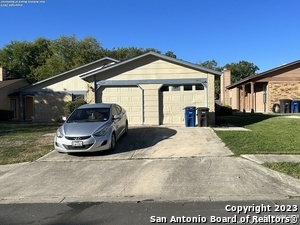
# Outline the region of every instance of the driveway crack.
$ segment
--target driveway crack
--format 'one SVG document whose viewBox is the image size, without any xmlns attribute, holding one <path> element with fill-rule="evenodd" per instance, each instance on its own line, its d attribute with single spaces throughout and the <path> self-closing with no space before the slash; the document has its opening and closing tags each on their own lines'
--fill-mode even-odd
<svg viewBox="0 0 300 225">
<path fill-rule="evenodd" d="M 136 152 L 136 150 L 134 150 L 130 158 L 131 160 L 133 158 Z"/>
<path fill-rule="evenodd" d="M 207 169 L 205 170 L 208 171 L 209 171 L 211 167 L 212 163 L 212 161 L 209 157 L 208 161 L 209 159 L 209 164 Z"/>
</svg>

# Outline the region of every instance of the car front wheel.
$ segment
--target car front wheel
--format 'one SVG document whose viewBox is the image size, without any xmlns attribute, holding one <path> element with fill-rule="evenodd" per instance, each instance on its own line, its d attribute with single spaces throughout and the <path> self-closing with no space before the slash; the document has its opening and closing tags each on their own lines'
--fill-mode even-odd
<svg viewBox="0 0 300 225">
<path fill-rule="evenodd" d="M 128 135 L 128 122 L 126 121 L 125 129 L 124 134 L 124 136 Z"/>
<path fill-rule="evenodd" d="M 111 145 L 109 150 L 112 151 L 114 151 L 116 146 L 116 137 L 114 132 L 111 137 Z"/>
</svg>

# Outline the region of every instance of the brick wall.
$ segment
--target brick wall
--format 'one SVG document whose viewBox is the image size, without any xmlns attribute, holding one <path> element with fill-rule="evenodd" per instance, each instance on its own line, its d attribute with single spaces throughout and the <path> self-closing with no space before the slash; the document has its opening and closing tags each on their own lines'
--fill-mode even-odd
<svg viewBox="0 0 300 225">
<path fill-rule="evenodd" d="M 48 93 L 46 94 L 36 94 L 34 97 L 34 110 L 33 121 L 36 122 L 56 122 L 60 120 L 64 116 L 64 107 L 67 102 L 72 101 L 72 96 L 71 94 L 63 93 Z"/>
<path fill-rule="evenodd" d="M 300 82 L 269 82 L 268 89 L 269 103 L 268 108 L 269 111 L 272 112 L 272 108 L 274 104 L 278 104 L 280 103 L 279 100 L 282 99 L 300 99 Z"/>
</svg>

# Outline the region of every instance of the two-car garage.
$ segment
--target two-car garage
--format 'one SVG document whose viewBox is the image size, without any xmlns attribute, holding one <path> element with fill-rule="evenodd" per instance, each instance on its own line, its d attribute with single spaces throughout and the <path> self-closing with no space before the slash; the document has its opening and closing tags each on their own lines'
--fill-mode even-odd
<svg viewBox="0 0 300 225">
<path fill-rule="evenodd" d="M 117 62 L 82 75 L 80 77 L 85 80 L 94 85 L 94 103 L 109 102 L 117 103 L 126 109 L 128 115 L 129 123 L 139 125 L 160 125 L 164 124 L 171 125 L 175 125 L 184 124 L 184 106 L 208 107 L 210 110 L 210 122 L 214 123 L 214 76 L 222 73 L 194 64 L 152 52 L 150 52 L 126 61 Z"/>
<path fill-rule="evenodd" d="M 154 107 L 159 109 L 152 111 L 157 112 L 158 121 L 159 125 L 166 124 L 174 124 L 178 125 L 184 123 L 184 110 L 183 110 L 185 106 L 207 106 L 207 101 L 205 87 L 201 83 L 196 85 L 162 85 L 158 91 L 158 97 L 154 96 L 149 97 L 145 96 L 142 87 L 109 87 L 101 88 L 102 98 L 103 99 L 99 99 L 99 102 L 113 102 L 118 104 L 125 108 L 127 112 L 128 116 L 129 123 L 139 125 L 144 123 L 144 112 L 143 101 L 147 100 L 148 102 L 151 101 L 154 103 Z"/>
</svg>

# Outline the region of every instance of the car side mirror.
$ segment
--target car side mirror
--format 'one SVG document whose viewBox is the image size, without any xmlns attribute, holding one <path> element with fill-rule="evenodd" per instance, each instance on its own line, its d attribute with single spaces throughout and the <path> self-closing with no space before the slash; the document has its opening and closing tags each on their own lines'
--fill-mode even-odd
<svg viewBox="0 0 300 225">
<path fill-rule="evenodd" d="M 113 115 L 113 120 L 117 120 L 121 119 L 121 115 Z"/>
</svg>

